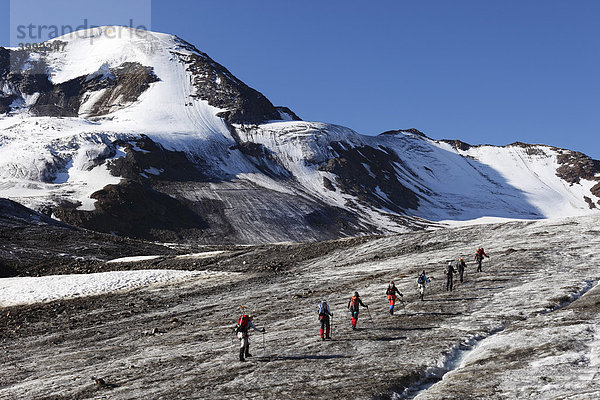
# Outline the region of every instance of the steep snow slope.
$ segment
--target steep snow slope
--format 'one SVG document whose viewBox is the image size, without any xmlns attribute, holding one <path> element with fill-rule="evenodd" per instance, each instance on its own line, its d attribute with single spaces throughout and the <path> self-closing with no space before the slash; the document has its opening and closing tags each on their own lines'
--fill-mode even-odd
<svg viewBox="0 0 600 400">
<path fill-rule="evenodd" d="M 72 224 L 106 232 L 164 240 L 189 240 L 248 243 L 288 240 L 316 240 L 368 233 L 402 232 L 432 224 L 426 221 L 468 220 L 489 217 L 532 219 L 584 214 L 600 204 L 600 163 L 564 150 L 543 146 L 476 147 L 435 141 L 414 130 L 392 132 L 369 138 L 342 126 L 302 121 L 287 108 L 274 107 L 264 96 L 237 79 L 231 73 L 191 45 L 174 36 L 119 27 L 102 27 L 59 37 L 51 42 L 53 51 L 31 52 L 0 48 L 0 119 L 0 197 L 7 197 Z"/>
<path fill-rule="evenodd" d="M 415 214 L 432 220 L 468 220 L 486 216 L 512 218 L 549 218 L 590 213 L 591 207 L 584 197 L 591 198 L 593 203 L 600 205 L 600 193 L 592 194 L 590 189 L 599 183 L 600 170 L 597 164 L 593 173 L 571 184 L 557 174 L 560 156 L 572 152 L 548 146 L 515 144 L 502 147 L 492 146 L 468 146 L 463 150 L 443 141 L 434 141 L 419 135 L 404 133 L 401 137 L 397 135 L 382 141 L 401 155 L 405 164 L 403 175 L 406 181 L 412 183 L 415 190 L 427 193 Z M 382 143 L 380 138 L 377 143 Z"/>
<path fill-rule="evenodd" d="M 516 144 L 502 147 L 492 146 L 468 146 L 463 150 L 444 141 L 434 141 L 421 134 L 405 131 L 371 137 L 362 136 L 346 128 L 324 124 L 304 122 L 280 122 L 267 124 L 240 133 L 246 140 L 262 144 L 278 156 L 281 163 L 310 191 L 339 205 L 347 204 L 354 197 L 343 190 L 333 191 L 322 185 L 323 177 L 333 181 L 339 180 L 339 176 L 321 167 L 332 159 L 344 159 L 346 169 L 351 164 L 360 164 L 358 172 L 364 177 L 373 177 L 376 185 L 370 190 L 383 201 L 376 211 L 395 210 L 397 203 L 390 199 L 390 188 L 385 186 L 392 174 L 418 197 L 418 206 L 401 210 L 408 214 L 434 221 L 451 220 L 471 220 L 483 217 L 496 217 L 522 219 L 535 219 L 587 214 L 600 204 L 600 165 L 595 161 L 593 171 L 575 182 L 569 182 L 558 175 L 559 157 L 572 152 L 548 146 Z M 360 153 L 365 150 L 379 149 L 380 153 L 370 157 Z M 391 174 L 380 174 L 383 164 L 391 165 Z M 397 157 L 384 158 L 391 150 Z M 338 143 L 343 147 L 333 149 Z M 596 185 L 595 195 L 591 190 Z M 354 153 L 348 149 L 358 149 Z"/>
</svg>

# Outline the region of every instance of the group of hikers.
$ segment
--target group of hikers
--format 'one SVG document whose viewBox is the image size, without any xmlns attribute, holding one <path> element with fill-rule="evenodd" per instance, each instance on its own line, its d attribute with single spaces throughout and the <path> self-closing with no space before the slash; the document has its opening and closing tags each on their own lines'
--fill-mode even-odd
<svg viewBox="0 0 600 400">
<path fill-rule="evenodd" d="M 234 329 L 240 342 L 239 360 L 242 361 L 251 356 L 249 352 L 249 328 L 258 332 L 265 333 L 265 328 L 259 329 L 253 324 L 253 316 L 244 314 L 240 317 Z M 331 339 L 331 321 L 333 314 L 326 300 L 322 300 L 318 305 L 318 318 L 320 322 L 320 336 L 321 340 L 327 340 Z M 455 262 L 449 262 L 445 270 L 446 282 L 446 290 L 452 292 L 454 284 L 454 275 L 458 274 L 461 284 L 464 279 L 464 272 L 467 266 L 462 257 Z M 359 314 L 359 308 L 362 306 L 368 310 L 368 305 L 364 304 L 361 299 L 357 291 L 348 301 L 347 307 L 351 317 L 352 329 L 356 331 Z M 404 297 L 392 280 L 387 288 L 386 293 L 389 304 L 389 314 L 393 315 L 397 296 Z M 427 276 L 424 269 L 417 279 L 417 286 L 421 301 L 424 300 L 426 285 L 431 282 L 431 278 Z M 477 272 L 482 272 L 482 262 L 484 258 L 488 257 L 483 248 L 481 247 L 477 249 L 474 260 L 477 264 Z"/>
</svg>

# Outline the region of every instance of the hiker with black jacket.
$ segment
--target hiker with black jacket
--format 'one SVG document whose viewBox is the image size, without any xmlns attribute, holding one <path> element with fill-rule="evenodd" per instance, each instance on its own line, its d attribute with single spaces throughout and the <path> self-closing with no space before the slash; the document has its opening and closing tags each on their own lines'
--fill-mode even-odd
<svg viewBox="0 0 600 400">
<path fill-rule="evenodd" d="M 318 307 L 319 320 L 321 325 L 320 330 L 320 336 L 322 340 L 331 339 L 330 335 L 331 327 L 330 321 L 330 317 L 333 317 L 333 313 L 331 312 L 326 300 L 323 300 Z M 325 332 L 325 337 L 324 335 Z"/>
<path fill-rule="evenodd" d="M 463 283 L 463 277 L 466 266 L 466 264 L 462 258 L 459 258 L 456 264 L 456 268 L 458 272 L 459 276 L 460 282 Z"/>
<path fill-rule="evenodd" d="M 446 274 L 447 279 L 446 286 L 446 290 L 452 292 L 453 288 L 453 274 L 456 273 L 456 272 L 452 264 L 452 262 L 449 262 L 445 272 Z"/>
</svg>

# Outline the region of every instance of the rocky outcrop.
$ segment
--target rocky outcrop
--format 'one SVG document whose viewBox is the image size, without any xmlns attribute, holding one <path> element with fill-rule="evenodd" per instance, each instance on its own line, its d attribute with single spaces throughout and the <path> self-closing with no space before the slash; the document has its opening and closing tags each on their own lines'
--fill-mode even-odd
<svg viewBox="0 0 600 400">
<path fill-rule="evenodd" d="M 38 96 L 28 107 L 35 116 L 66 117 L 78 117 L 82 106 L 92 93 L 102 91 L 100 95 L 89 107 L 84 113 L 86 117 L 102 116 L 122 108 L 136 101 L 141 94 L 148 89 L 150 84 L 158 80 L 151 67 L 145 67 L 138 63 L 125 63 L 116 68 L 106 68 L 105 72 L 79 77 L 56 85 L 51 82 L 47 72 L 47 67 L 44 61 L 40 59 L 32 62 L 32 68 L 23 70 L 13 67 L 3 77 L 4 84 L 9 90 L 0 96 L 0 112 L 10 112 L 10 105 L 15 102 L 25 104 L 27 96 Z M 9 56 L 16 64 L 24 63 L 23 56 L 17 51 L 12 51 L 17 53 Z"/>
<path fill-rule="evenodd" d="M 153 73 L 153 68 L 140 65 L 142 64 L 127 62 L 116 68 L 111 69 L 109 74 L 95 78 L 86 77 L 82 85 L 82 93 L 91 91 L 86 87 L 89 82 L 93 82 L 93 92 L 102 89 L 106 89 L 99 98 L 93 104 L 90 110 L 86 112 L 86 116 L 93 117 L 105 115 L 122 108 L 136 101 L 142 93 L 148 89 L 152 83 L 156 82 L 160 79 Z"/>
<path fill-rule="evenodd" d="M 181 40 L 179 42 L 182 47 L 192 52 L 192 54 L 175 53 L 185 65 L 187 69 L 192 75 L 192 83 L 196 90 L 193 96 L 206 101 L 213 106 L 227 110 L 218 115 L 230 123 L 247 124 L 257 124 L 265 121 L 282 119 L 280 112 L 264 95 L 239 80 L 224 67 L 213 60 L 207 55 L 188 43 Z"/>
<path fill-rule="evenodd" d="M 106 271 L 108 265 L 101 260 L 130 256 L 154 254 L 172 254 L 173 250 L 157 244 L 110 235 L 74 227 L 63 223 L 36 212 L 8 199 L 0 199 L 0 278 L 18 276 L 32 276 L 100 272 Z"/>
<path fill-rule="evenodd" d="M 467 143 L 463 142 L 459 140 L 441 140 L 441 142 L 447 143 L 451 145 L 454 148 L 458 150 L 465 151 L 469 150 L 473 146 Z"/>
<path fill-rule="evenodd" d="M 592 159 L 584 154 L 577 152 L 565 150 L 562 150 L 557 157 L 557 161 L 560 165 L 557 169 L 557 175 L 569 183 L 579 183 L 580 179 L 593 180 L 598 180 L 600 172 L 600 161 Z"/>
<path fill-rule="evenodd" d="M 426 134 L 414 128 L 410 128 L 408 129 L 392 130 L 386 131 L 380 134 L 381 135 L 395 135 L 405 133 L 410 133 L 421 137 L 428 138 Z"/>
<path fill-rule="evenodd" d="M 110 185 L 92 195 L 95 200 L 96 211 L 83 211 L 65 207 L 56 209 L 54 213 L 61 221 L 101 232 L 112 233 L 125 236 L 155 240 L 180 239 L 179 234 L 188 229 L 201 230 L 209 227 L 201 217 L 193 212 L 179 200 L 134 181 L 126 181 L 118 185 Z"/>
<path fill-rule="evenodd" d="M 599 182 L 591 188 L 591 193 L 600 198 L 600 161 L 591 158 L 582 153 L 565 150 L 560 150 L 556 161 L 561 165 L 557 168 L 556 175 L 571 184 L 579 183 L 581 179 L 596 181 Z M 585 199 L 589 204 L 592 200 Z M 600 204 L 600 199 L 597 203 Z"/>
<path fill-rule="evenodd" d="M 139 138 L 131 141 L 118 140 L 113 145 L 124 147 L 126 155 L 109 161 L 108 167 L 112 175 L 140 182 L 148 180 L 152 182 L 163 181 L 178 182 L 185 181 L 208 182 L 218 179 L 218 172 L 201 160 L 197 159 L 192 162 L 185 152 L 169 150 L 142 134 Z"/>
<path fill-rule="evenodd" d="M 41 225 L 48 225 L 59 226 L 71 229 L 72 228 L 47 216 L 30 209 L 16 202 L 6 199 L 0 198 L 0 221 L 3 221 L 0 225 L 5 226 L 11 221 L 18 221 Z"/>
<path fill-rule="evenodd" d="M 319 166 L 319 170 L 330 172 L 336 175 L 335 182 L 342 192 L 354 196 L 361 202 L 381 208 L 386 208 L 396 212 L 403 213 L 409 209 L 416 209 L 419 204 L 416 194 L 407 188 L 399 181 L 394 164 L 401 161 L 391 149 L 378 149 L 368 146 L 348 148 L 338 142 L 331 143 L 331 145 L 337 156 L 330 159 L 324 164 Z"/>
</svg>

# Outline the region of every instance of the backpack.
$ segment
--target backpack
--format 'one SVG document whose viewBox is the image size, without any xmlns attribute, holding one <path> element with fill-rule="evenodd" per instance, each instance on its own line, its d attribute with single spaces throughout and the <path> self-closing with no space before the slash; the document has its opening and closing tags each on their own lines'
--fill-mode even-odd
<svg viewBox="0 0 600 400">
<path fill-rule="evenodd" d="M 327 308 L 326 304 L 322 303 L 319 303 L 318 310 L 318 315 L 327 314 Z"/>
<path fill-rule="evenodd" d="M 236 326 L 235 331 L 236 332 L 241 332 L 246 331 L 249 320 L 249 316 L 247 315 L 242 315 L 239 320 Z"/>
<path fill-rule="evenodd" d="M 424 276 L 422 275 L 420 275 L 417 280 L 417 283 L 420 284 L 424 284 L 425 280 Z"/>
<path fill-rule="evenodd" d="M 358 307 L 358 297 L 354 296 L 353 296 L 350 301 L 349 308 L 352 309 L 357 309 Z"/>
<path fill-rule="evenodd" d="M 389 285 L 386 291 L 386 295 L 391 295 L 393 294 L 393 290 L 391 285 Z"/>
</svg>

